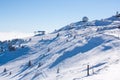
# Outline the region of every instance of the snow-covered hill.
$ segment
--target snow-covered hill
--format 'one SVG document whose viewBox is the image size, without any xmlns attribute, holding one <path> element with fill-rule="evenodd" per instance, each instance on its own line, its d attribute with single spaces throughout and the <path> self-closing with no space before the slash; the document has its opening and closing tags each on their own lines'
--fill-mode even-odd
<svg viewBox="0 0 120 80">
<path fill-rule="evenodd" d="M 120 44 L 120 17 L 112 16 L 112 17 L 105 19 L 101 20 L 97 20 L 89 22 L 84 22 L 80 21 L 66 26 L 50 34 L 48 34 L 41 36 L 34 36 L 30 38 L 22 39 L 17 39 L 10 41 L 8 41 L 0 42 L 1 51 L 0 54 L 0 80 L 120 80 L 119 74 L 120 74 Z M 89 64 L 89 77 L 87 74 L 87 67 Z"/>
</svg>

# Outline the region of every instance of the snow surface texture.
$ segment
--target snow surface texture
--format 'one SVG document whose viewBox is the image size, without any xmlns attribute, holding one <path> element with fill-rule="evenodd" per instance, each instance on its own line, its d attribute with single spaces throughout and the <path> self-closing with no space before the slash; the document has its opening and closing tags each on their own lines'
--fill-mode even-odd
<svg viewBox="0 0 120 80">
<path fill-rule="evenodd" d="M 120 75 L 119 77 L 120 71 L 120 29 L 117 27 L 120 27 L 120 18 L 115 16 L 102 20 L 97 20 L 89 22 L 82 22 L 82 21 L 70 24 L 50 34 L 48 34 L 40 36 L 34 36 L 30 38 L 8 41 L 0 42 L 0 48 L 1 46 L 5 49 L 0 53 L 0 80 L 120 80 Z M 9 43 L 10 43 L 16 47 L 16 51 L 9 51 L 8 47 Z M 88 64 L 90 66 L 89 71 L 90 75 L 88 77 L 87 74 L 87 66 Z"/>
</svg>

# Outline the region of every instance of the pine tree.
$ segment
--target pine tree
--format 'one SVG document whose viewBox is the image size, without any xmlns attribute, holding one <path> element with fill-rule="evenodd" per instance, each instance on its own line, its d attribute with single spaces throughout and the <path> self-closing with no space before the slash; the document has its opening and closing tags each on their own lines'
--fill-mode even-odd
<svg viewBox="0 0 120 80">
<path fill-rule="evenodd" d="M 87 65 L 87 76 L 91 75 L 89 73 L 89 65 Z"/>
<path fill-rule="evenodd" d="M 32 64 L 30 60 L 28 63 L 28 67 L 32 66 Z"/>
<path fill-rule="evenodd" d="M 30 41 L 33 39 L 29 38 L 29 42 Z"/>
<path fill-rule="evenodd" d="M 70 40 L 66 39 L 66 43 L 67 42 Z"/>
<path fill-rule="evenodd" d="M 13 74 L 11 73 L 13 72 L 9 72 L 9 75 Z"/>
<path fill-rule="evenodd" d="M 74 39 L 76 39 L 76 36 L 74 34 Z"/>
<path fill-rule="evenodd" d="M 1 45 L 0 50 L 0 52 L 3 52 L 3 47 Z"/>
<path fill-rule="evenodd" d="M 9 45 L 8 49 L 10 50 L 8 51 L 15 51 L 16 49 L 13 45 Z"/>
<path fill-rule="evenodd" d="M 60 34 L 58 33 L 56 37 L 59 37 Z"/>
<path fill-rule="evenodd" d="M 39 63 L 38 66 L 38 68 L 42 66 L 42 63 Z"/>
<path fill-rule="evenodd" d="M 48 51 L 49 53 L 50 49 L 49 47 L 47 51 Z"/>
<path fill-rule="evenodd" d="M 7 70 L 8 69 L 4 68 L 3 72 L 7 72 Z"/>
<path fill-rule="evenodd" d="M 60 71 L 59 67 L 57 70 L 57 73 L 61 72 Z"/>
</svg>

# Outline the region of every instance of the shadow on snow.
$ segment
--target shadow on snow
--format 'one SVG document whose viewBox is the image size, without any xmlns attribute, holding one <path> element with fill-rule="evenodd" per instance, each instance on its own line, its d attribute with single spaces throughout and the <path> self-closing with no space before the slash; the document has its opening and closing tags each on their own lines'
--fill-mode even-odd
<svg viewBox="0 0 120 80">
<path fill-rule="evenodd" d="M 84 53 L 98 46 L 104 42 L 104 40 L 100 37 L 94 37 L 96 38 L 92 38 L 92 39 L 88 41 L 88 43 L 83 46 L 75 47 L 73 50 L 65 52 L 62 56 L 61 56 L 54 62 L 53 63 L 49 68 L 51 68 L 55 66 L 66 59 L 74 56 L 79 53 Z"/>
<path fill-rule="evenodd" d="M 26 48 L 15 50 L 17 51 L 6 52 L 1 54 L 0 57 L 0 65 L 2 65 L 6 63 L 19 57 L 23 55 L 27 54 L 30 49 L 27 47 Z"/>
</svg>

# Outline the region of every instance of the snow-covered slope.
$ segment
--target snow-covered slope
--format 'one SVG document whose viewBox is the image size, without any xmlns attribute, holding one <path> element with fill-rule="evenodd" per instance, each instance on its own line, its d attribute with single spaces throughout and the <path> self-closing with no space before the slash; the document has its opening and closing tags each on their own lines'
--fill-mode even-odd
<svg viewBox="0 0 120 80">
<path fill-rule="evenodd" d="M 70 24 L 50 34 L 48 34 L 41 36 L 35 36 L 21 40 L 21 39 L 10 41 L 4 42 L 0 42 L 0 44 L 3 50 L 0 54 L 0 80 L 120 80 L 119 74 L 120 66 L 120 29 L 117 27 L 120 27 L 120 18 L 115 16 L 113 16 L 113 17 L 102 20 L 97 20 L 89 22 L 82 22 L 82 21 Z M 90 74 L 91 75 L 87 76 L 87 67 L 89 65 Z M 15 50 L 10 51 L 9 46 L 12 45 L 12 47 L 15 47 Z"/>
</svg>

